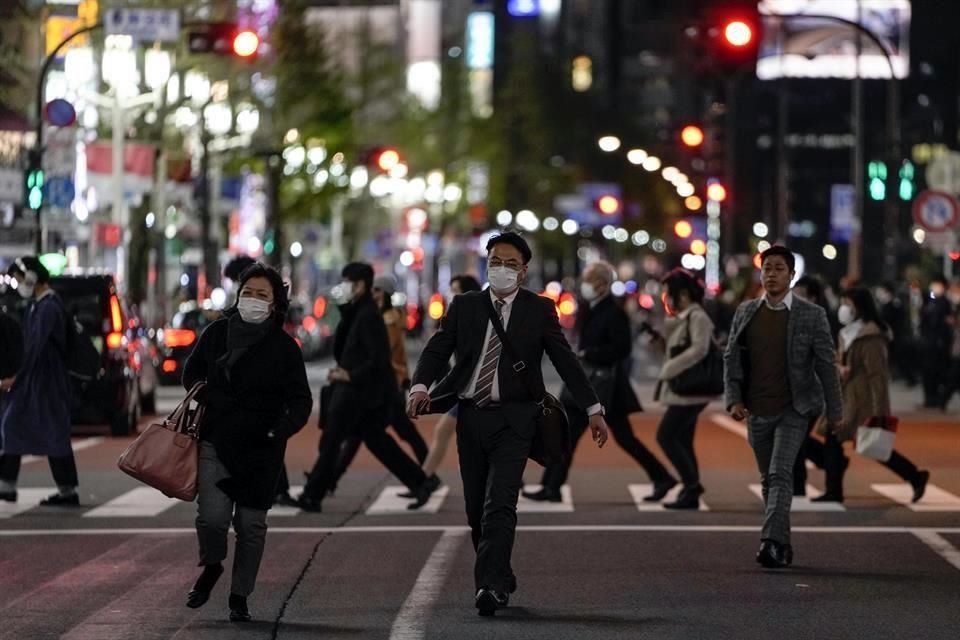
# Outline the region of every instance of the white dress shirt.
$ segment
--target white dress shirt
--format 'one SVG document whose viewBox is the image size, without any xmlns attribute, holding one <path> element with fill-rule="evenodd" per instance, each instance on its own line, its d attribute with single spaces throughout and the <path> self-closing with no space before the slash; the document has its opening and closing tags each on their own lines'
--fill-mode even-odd
<svg viewBox="0 0 960 640">
<path fill-rule="evenodd" d="M 767 293 L 763 293 L 762 299 L 765 305 L 771 310 L 777 311 L 785 309 L 789 311 L 792 309 L 793 297 L 792 291 L 789 291 L 783 299 L 778 305 L 772 305 L 769 301 Z"/>
</svg>

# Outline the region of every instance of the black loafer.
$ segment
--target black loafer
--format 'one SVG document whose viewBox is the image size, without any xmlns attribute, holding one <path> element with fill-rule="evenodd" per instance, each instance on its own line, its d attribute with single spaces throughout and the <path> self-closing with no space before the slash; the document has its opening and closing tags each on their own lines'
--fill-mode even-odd
<svg viewBox="0 0 960 640">
<path fill-rule="evenodd" d="M 314 499 L 302 494 L 296 500 L 296 506 L 305 512 L 318 513 L 322 513 L 322 500 Z"/>
<path fill-rule="evenodd" d="M 417 510 L 426 504 L 429 500 L 432 494 L 441 486 L 441 482 L 438 476 L 432 475 L 424 480 L 418 488 L 414 492 L 414 502 L 407 506 L 407 510 Z"/>
<path fill-rule="evenodd" d="M 231 593 L 229 597 L 229 607 L 230 609 L 229 618 L 231 622 L 246 622 L 251 621 L 252 617 L 249 611 L 246 597 L 236 595 Z"/>
<path fill-rule="evenodd" d="M 204 605 L 208 600 L 212 590 L 223 573 L 224 569 L 220 563 L 213 565 L 206 565 L 203 571 L 188 594 L 186 606 L 190 608 L 198 608 Z"/>
<path fill-rule="evenodd" d="M 670 478 L 667 480 L 662 482 L 654 483 L 653 488 L 653 493 L 650 495 L 643 498 L 643 502 L 658 502 L 662 500 L 672 488 L 677 485 L 677 480 Z"/>
<path fill-rule="evenodd" d="M 919 471 L 911 484 L 913 488 L 912 503 L 916 503 L 920 501 L 925 493 L 930 476 L 930 471 Z"/>
<path fill-rule="evenodd" d="M 787 559 L 786 548 L 775 541 L 769 540 L 763 540 L 756 557 L 757 562 L 765 568 L 785 568 L 789 566 Z M 790 559 L 792 562 L 792 548 L 790 551 Z"/>
<path fill-rule="evenodd" d="M 40 506 L 78 506 L 80 505 L 78 493 L 65 494 L 56 493 L 40 501 Z"/>
<path fill-rule="evenodd" d="M 534 492 L 529 492 L 525 490 L 521 492 L 524 497 L 530 500 L 541 502 L 551 502 L 558 503 L 562 501 L 561 491 L 544 487 L 539 490 Z"/>
<path fill-rule="evenodd" d="M 498 609 L 505 608 L 509 603 L 509 599 L 508 595 L 491 589 L 481 588 L 477 593 L 475 600 L 475 605 L 478 610 L 480 616 L 488 617 L 493 616 Z"/>
</svg>

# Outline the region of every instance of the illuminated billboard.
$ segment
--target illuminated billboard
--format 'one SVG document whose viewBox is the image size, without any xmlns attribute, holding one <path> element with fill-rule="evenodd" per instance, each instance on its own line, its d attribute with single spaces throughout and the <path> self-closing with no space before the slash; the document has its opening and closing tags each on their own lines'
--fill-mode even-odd
<svg viewBox="0 0 960 640">
<path fill-rule="evenodd" d="M 858 75 L 857 30 L 841 20 L 853 21 L 877 37 L 883 47 L 883 51 L 866 35 L 861 36 L 859 63 L 859 75 L 863 78 L 889 78 L 891 63 L 897 78 L 909 76 L 909 37 L 911 13 L 910 0 L 760 0 L 759 5 L 763 30 L 757 61 L 757 76 L 764 80 L 786 77 L 811 78 L 854 78 Z"/>
</svg>

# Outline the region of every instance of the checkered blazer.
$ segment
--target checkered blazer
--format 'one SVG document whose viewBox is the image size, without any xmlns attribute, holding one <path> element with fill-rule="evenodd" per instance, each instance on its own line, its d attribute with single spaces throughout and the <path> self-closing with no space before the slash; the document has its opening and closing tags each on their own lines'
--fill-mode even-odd
<svg viewBox="0 0 960 640">
<path fill-rule="evenodd" d="M 794 296 L 789 315 L 787 361 L 793 407 L 800 415 L 812 418 L 822 414 L 837 424 L 842 418 L 842 394 L 835 364 L 834 347 L 826 314 L 822 308 Z M 745 342 L 745 330 L 763 302 L 762 297 L 742 303 L 735 313 L 724 358 L 725 405 L 728 409 L 737 403 L 744 401 L 746 387 L 750 384 L 747 346 Z"/>
</svg>

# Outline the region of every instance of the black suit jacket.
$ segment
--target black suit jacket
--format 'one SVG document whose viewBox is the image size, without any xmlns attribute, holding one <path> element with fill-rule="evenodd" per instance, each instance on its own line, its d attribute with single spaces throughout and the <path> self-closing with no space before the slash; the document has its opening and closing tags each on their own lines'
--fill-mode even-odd
<svg viewBox="0 0 960 640">
<path fill-rule="evenodd" d="M 500 398 L 508 422 L 515 428 L 533 434 L 533 418 L 545 392 L 541 366 L 544 353 L 548 356 L 579 406 L 585 410 L 599 401 L 577 359 L 562 333 L 553 301 L 521 288 L 514 301 L 506 331 L 508 339 L 519 357 L 526 365 L 527 372 L 516 372 L 507 349 L 503 350 L 498 367 Z M 456 364 L 431 392 L 431 412 L 444 412 L 450 409 L 469 385 L 481 354 L 489 320 L 488 308 L 490 291 L 464 293 L 455 297 L 437 332 L 433 335 L 421 354 L 412 382 L 429 387 L 440 378 L 451 355 L 456 354 Z"/>
<path fill-rule="evenodd" d="M 586 302 L 582 302 L 577 318 L 576 328 L 579 340 L 577 347 L 582 354 L 582 361 L 590 367 L 613 368 L 614 372 L 611 406 L 605 408 L 609 412 L 630 414 L 641 410 L 640 404 L 632 388 L 629 378 L 629 360 L 632 350 L 632 337 L 629 320 L 626 313 L 611 296 L 607 296 L 592 307 Z"/>
</svg>

